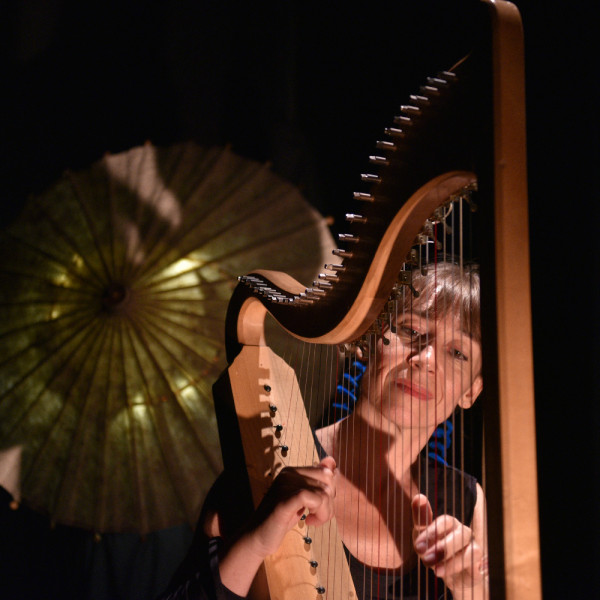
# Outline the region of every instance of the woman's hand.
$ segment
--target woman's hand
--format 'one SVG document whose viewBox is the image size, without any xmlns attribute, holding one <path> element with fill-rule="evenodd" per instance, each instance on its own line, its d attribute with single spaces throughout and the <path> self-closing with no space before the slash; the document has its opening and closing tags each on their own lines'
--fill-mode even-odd
<svg viewBox="0 0 600 600">
<path fill-rule="evenodd" d="M 335 475 L 336 463 L 332 457 L 326 457 L 316 467 L 284 468 L 275 479 L 256 512 L 245 533 L 233 543 L 221 558 L 219 568 L 222 582 L 227 588 L 241 596 L 247 595 L 251 584 L 264 558 L 278 550 L 285 535 L 306 514 L 306 525 L 322 525 L 333 517 L 335 492 Z"/>
<path fill-rule="evenodd" d="M 485 597 L 487 585 L 487 568 L 484 545 L 478 532 L 463 524 L 456 518 L 446 514 L 433 519 L 433 512 L 426 496 L 419 494 L 412 499 L 413 523 L 413 541 L 415 550 L 424 564 L 432 569 L 436 576 L 442 579 L 457 600 L 463 597 L 474 598 Z"/>
<path fill-rule="evenodd" d="M 310 525 L 321 525 L 333 518 L 335 491 L 335 475 L 336 463 L 332 457 L 327 457 L 314 467 L 286 467 L 278 475 L 256 511 L 251 528 L 257 550 L 264 557 L 277 551 L 286 533 L 306 514 L 305 524 Z"/>
</svg>

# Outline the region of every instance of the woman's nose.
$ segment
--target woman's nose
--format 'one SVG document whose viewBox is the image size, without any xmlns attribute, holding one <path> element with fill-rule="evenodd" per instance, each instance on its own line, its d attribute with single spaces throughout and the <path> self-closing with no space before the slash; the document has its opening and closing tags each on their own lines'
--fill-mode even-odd
<svg viewBox="0 0 600 600">
<path fill-rule="evenodd" d="M 412 351 L 408 357 L 408 362 L 415 366 L 433 371 L 435 367 L 435 350 L 433 340 L 430 340 L 421 344 Z"/>
</svg>

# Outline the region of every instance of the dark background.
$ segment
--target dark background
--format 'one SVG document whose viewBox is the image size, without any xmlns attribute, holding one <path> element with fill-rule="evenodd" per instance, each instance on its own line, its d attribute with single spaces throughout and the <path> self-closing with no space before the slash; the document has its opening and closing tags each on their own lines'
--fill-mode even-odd
<svg viewBox="0 0 600 600">
<path fill-rule="evenodd" d="M 90 2 L 38 1 L 4 3 L 1 35 L 3 88 L 1 172 L 3 185 L 0 217 L 3 226 L 16 216 L 28 195 L 43 190 L 67 168 L 84 168 L 107 152 L 119 152 L 145 142 L 165 144 L 191 139 L 205 145 L 230 143 L 240 155 L 272 162 L 274 170 L 294 182 L 322 213 L 336 217 L 335 231 L 377 139 L 407 95 L 416 91 L 425 77 L 451 65 L 468 48 L 471 2 L 414 1 L 339 3 L 299 2 Z M 526 46 L 528 141 L 536 399 L 544 598 L 589 597 L 597 561 L 598 443 L 598 275 L 595 244 L 598 212 L 595 180 L 598 155 L 596 53 L 592 53 L 593 2 L 516 2 L 524 21 Z M 42 550 L 49 538 L 42 518 L 3 515 L 0 598 L 83 597 L 85 571 L 81 567 L 82 538 L 78 532 L 58 529 L 62 541 L 49 552 Z M 115 581 L 101 585 L 91 597 L 120 597 Z M 172 566 L 154 556 L 156 586 Z M 130 540 L 130 557 L 136 554 L 137 541 Z M 141 584 L 129 597 L 143 597 Z M 21 593 L 11 587 L 11 580 L 21 585 Z"/>
</svg>

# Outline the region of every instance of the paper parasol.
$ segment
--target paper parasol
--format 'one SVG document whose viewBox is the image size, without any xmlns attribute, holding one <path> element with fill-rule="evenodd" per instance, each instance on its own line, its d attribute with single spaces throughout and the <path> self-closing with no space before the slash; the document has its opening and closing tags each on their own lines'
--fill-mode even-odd
<svg viewBox="0 0 600 600">
<path fill-rule="evenodd" d="M 152 531 L 196 520 L 200 503 L 222 465 L 210 386 L 224 367 L 224 315 L 237 276 L 256 268 L 281 269 L 308 285 L 329 256 L 334 243 L 324 220 L 294 188 L 271 172 L 267 166 L 238 157 L 226 148 L 203 149 L 191 143 L 160 149 L 148 144 L 120 154 L 108 155 L 85 171 L 66 174 L 54 187 L 28 203 L 22 216 L 0 236 L 0 449 L 11 459 L 5 475 L 11 481 L 12 493 L 57 522 L 101 532 Z M 15 489 L 15 470 L 20 464 L 20 490 Z"/>
</svg>

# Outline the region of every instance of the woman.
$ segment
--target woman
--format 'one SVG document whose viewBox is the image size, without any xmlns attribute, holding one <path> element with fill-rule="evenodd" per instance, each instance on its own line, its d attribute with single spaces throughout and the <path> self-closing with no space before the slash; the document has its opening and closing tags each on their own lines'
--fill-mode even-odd
<svg viewBox="0 0 600 600">
<path fill-rule="evenodd" d="M 471 477 L 422 456 L 433 433 L 458 407 L 469 408 L 482 390 L 479 312 L 479 279 L 475 270 L 458 268 L 448 262 L 433 266 L 426 277 L 416 272 L 412 282 L 414 293 L 405 287 L 398 309 L 382 318 L 380 334 L 369 351 L 369 362 L 356 408 L 348 417 L 314 432 L 323 459 L 317 467 L 287 468 L 280 473 L 250 523 L 238 531 L 228 531 L 227 482 L 223 477 L 207 500 L 192 552 L 171 586 L 169 598 L 244 598 L 264 558 L 277 550 L 286 532 L 307 512 L 306 525 L 325 523 L 335 514 L 342 540 L 347 550 L 358 598 L 395 597 L 440 597 L 445 584 L 455 598 L 485 598 L 485 500 L 480 486 Z M 433 575 L 430 579 L 419 570 L 425 568 Z"/>
</svg>

